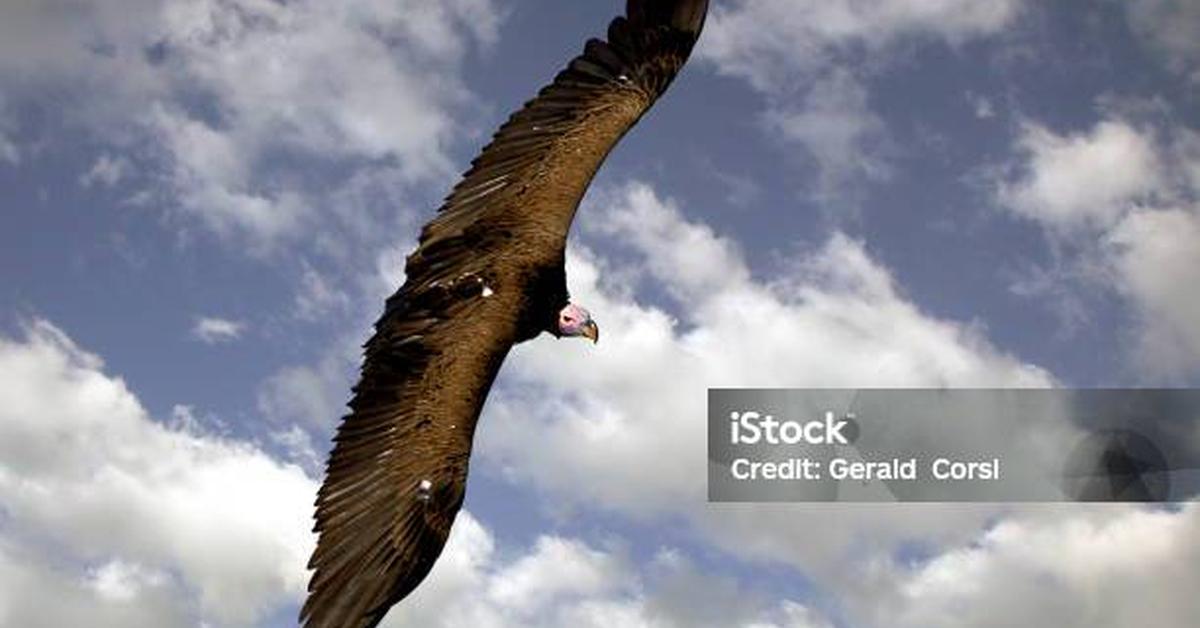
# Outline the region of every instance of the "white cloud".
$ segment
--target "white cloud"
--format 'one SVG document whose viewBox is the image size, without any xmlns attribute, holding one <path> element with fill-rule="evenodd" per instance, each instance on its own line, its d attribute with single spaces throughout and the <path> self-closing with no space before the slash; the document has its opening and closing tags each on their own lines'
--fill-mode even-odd
<svg viewBox="0 0 1200 628">
<path fill-rule="evenodd" d="M 316 321 L 334 314 L 348 312 L 350 305 L 350 297 L 345 291 L 337 287 L 331 277 L 319 271 L 309 263 L 304 263 L 300 281 L 300 287 L 295 298 L 295 313 L 301 320 Z"/>
<path fill-rule="evenodd" d="M 1068 229 L 1083 226 L 1109 227 L 1137 201 L 1150 195 L 1162 184 L 1161 165 L 1152 136 L 1123 121 L 1105 120 L 1085 134 L 1059 135 L 1044 127 L 1031 123 L 1024 124 L 1017 143 L 1021 170 L 1015 179 L 1001 183 L 998 196 L 1004 204 L 1020 214 L 1036 219 L 1054 228 Z"/>
<path fill-rule="evenodd" d="M 966 97 L 974 112 L 976 118 L 983 120 L 994 118 L 996 115 L 996 108 L 991 99 L 986 96 L 972 92 L 967 92 Z"/>
<path fill-rule="evenodd" d="M 5 86 L 5 95 L 10 102 L 19 103 L 36 90 L 67 88 L 89 97 L 76 100 L 58 99 L 54 106 L 62 108 L 64 102 L 83 105 L 87 108 L 66 107 L 61 111 L 64 121 L 79 122 L 81 118 L 90 118 L 89 123 L 101 123 L 100 118 L 121 112 L 126 115 L 139 110 L 161 93 L 164 85 L 141 58 L 143 47 L 151 44 L 156 30 L 153 26 L 161 0 L 114 0 L 110 2 L 93 2 L 86 0 L 56 0 L 52 2 L 7 2 L 0 4 L 0 76 Z M 134 94 L 145 96 L 143 101 L 131 100 Z"/>
<path fill-rule="evenodd" d="M 1014 628 L 1022 626 L 1060 626 L 1064 628 L 1130 628 L 1149 625 L 1178 628 L 1194 625 L 1200 606 L 1194 593 L 1200 585 L 1200 507 L 1190 502 L 1177 512 L 1116 505 L 1047 510 L 1044 516 L 1029 516 L 1000 522 L 976 540 L 917 565 L 881 564 L 863 588 L 857 602 L 871 609 L 866 613 L 874 622 L 901 628 L 967 626 L 974 628 Z"/>
<path fill-rule="evenodd" d="M 296 190 L 260 188 L 255 181 L 254 159 L 257 153 L 266 147 L 244 146 L 234 134 L 215 128 L 207 122 L 193 118 L 181 111 L 168 109 L 160 105 L 154 107 L 149 117 L 156 136 L 171 157 L 165 184 L 181 208 L 198 216 L 208 228 L 225 237 L 249 236 L 256 244 L 265 245 L 299 233 L 302 223 L 310 218 L 310 208 Z"/>
<path fill-rule="evenodd" d="M 1200 131 L 1189 128 L 1175 128 L 1173 135 L 1176 141 L 1171 159 L 1179 166 L 1180 176 L 1186 186 L 1190 189 L 1192 198 L 1200 196 Z"/>
<path fill-rule="evenodd" d="M 0 161 L 6 162 L 12 165 L 17 165 L 20 161 L 20 152 L 16 144 L 5 135 L 0 128 Z"/>
<path fill-rule="evenodd" d="M 297 365 L 285 367 L 273 375 L 260 387 L 258 397 L 258 409 L 272 419 L 280 421 L 293 420 L 303 425 L 322 426 L 333 424 L 346 412 L 349 390 L 341 384 L 346 380 L 344 364 L 340 365 L 331 355 L 326 355 L 314 366 Z"/>
<path fill-rule="evenodd" d="M 20 338 L 0 341 L 0 501 L 0 624 L 29 626 L 86 625 L 99 626 L 261 625 L 267 616 L 297 606 L 305 585 L 304 561 L 312 547 L 309 518 L 316 483 L 293 466 L 280 464 L 252 445 L 155 423 L 121 381 L 105 374 L 99 358 L 82 350 L 47 322 L 34 322 Z M 832 583 L 846 616 L 906 626 L 971 626 L 981 628 L 1036 624 L 1047 617 L 1064 626 L 1186 626 L 1195 615 L 1200 511 L 1191 503 L 1174 513 L 1123 506 L 1106 509 L 1037 508 L 1005 519 L 976 536 L 976 527 L 926 561 L 906 564 L 857 540 L 860 570 L 855 579 Z M 639 562 L 620 543 L 600 546 L 562 535 L 542 535 L 528 548 L 500 549 L 491 533 L 468 513 L 461 514 L 446 550 L 425 585 L 391 613 L 384 625 L 645 627 L 712 626 L 827 628 L 833 624 L 812 608 L 756 592 L 753 585 L 702 567 L 678 550 L 663 548 Z M 851 536 L 898 528 L 916 534 L 918 524 L 946 527 L 938 519 L 961 514 L 957 508 L 919 515 L 891 506 L 887 517 L 849 517 Z M 756 507 L 739 531 L 770 534 L 776 516 L 815 543 L 825 542 L 816 514 Z M 886 275 L 868 272 L 869 259 L 852 254 L 828 260 L 848 272 L 833 284 L 857 283 L 867 292 L 887 291 Z M 732 537 L 750 556 L 758 535 Z M 659 458 L 676 454 L 660 446 Z"/>
<path fill-rule="evenodd" d="M 559 504 L 615 511 L 646 522 L 681 515 L 708 540 L 746 559 L 782 561 L 823 572 L 835 571 L 863 548 L 864 537 L 881 552 L 904 537 L 945 541 L 971 532 L 997 510 L 993 507 L 905 508 L 860 508 L 750 507 L 705 504 L 707 387 L 1042 386 L 1053 382 L 1048 374 L 992 347 L 976 327 L 928 316 L 902 296 L 888 271 L 871 258 L 861 242 L 836 234 L 822 248 L 802 255 L 784 275 L 754 280 L 737 248 L 705 226 L 685 220 L 673 203 L 661 199 L 644 185 L 624 188 L 606 207 L 588 207 L 584 227 L 590 236 L 608 236 L 634 249 L 634 259 L 625 263 L 599 257 L 575 244 L 567 264 L 572 298 L 590 308 L 603 329 L 603 342 L 595 346 L 543 338 L 517 347 L 491 396 L 477 439 L 480 456 L 515 482 L 541 490 Z M 643 289 L 670 295 L 678 319 L 666 310 L 631 298 Z"/>
<path fill-rule="evenodd" d="M 44 556 L 36 555 L 30 548 L 7 539 L 0 527 L 0 620 L 7 626 L 26 626 L 32 628 L 50 628 L 60 626 L 87 625 L 108 628 L 157 628 L 188 625 L 186 605 L 180 604 L 172 585 L 152 579 L 147 582 L 129 582 L 129 574 L 115 574 L 108 565 L 90 573 L 84 569 L 62 568 Z M 113 587 L 124 587 L 134 595 L 128 596 L 117 592 Z M 126 579 L 120 583 L 104 581 L 115 577 Z"/>
<path fill-rule="evenodd" d="M 732 5 L 713 7 L 699 53 L 715 63 L 721 72 L 745 78 L 761 90 L 770 93 L 786 89 L 786 80 L 842 60 L 857 50 L 878 51 L 908 38 L 933 37 L 954 45 L 974 37 L 996 34 L 1012 24 L 1022 5 L 1021 0 L 886 0 L 878 2 L 858 2 L 854 0 L 743 0 Z"/>
<path fill-rule="evenodd" d="M 632 258 L 603 258 L 573 243 L 568 270 L 573 297 L 591 309 L 604 329 L 604 342 L 595 346 L 541 339 L 518 347 L 489 399 L 477 440 L 482 472 L 498 469 L 515 482 L 545 493 L 557 507 L 615 511 L 646 522 L 682 516 L 701 537 L 747 560 L 783 561 L 822 575 L 843 572 L 900 541 L 916 538 L 936 545 L 969 541 L 1003 506 L 868 506 L 813 509 L 802 506 L 705 505 L 704 390 L 709 386 L 990 386 L 1042 386 L 1053 382 L 1049 374 L 992 348 L 977 326 L 932 318 L 905 299 L 888 271 L 872 259 L 862 243 L 838 234 L 817 250 L 804 253 L 783 274 L 763 280 L 753 278 L 738 247 L 705 225 L 684 219 L 677 208 L 644 185 L 629 185 L 581 212 L 582 230 L 589 239 L 605 239 L 634 254 Z M 359 343 L 346 341 L 336 350 L 345 369 L 311 368 L 264 398 L 284 402 L 304 400 L 311 390 L 327 391 L 292 408 L 312 426 L 328 426 L 342 405 Z M 362 292 L 373 309 L 398 280 L 395 263 L 381 260 L 379 280 Z M 653 306 L 633 299 L 644 290 L 666 294 L 674 307 Z"/>
<path fill-rule="evenodd" d="M 661 549 L 643 565 L 634 563 L 621 548 L 596 548 L 577 539 L 553 535 L 541 535 L 529 549 L 508 557 L 497 548 L 492 534 L 468 514 L 459 515 L 445 553 L 426 582 L 409 599 L 394 608 L 381 625 L 387 627 L 410 626 L 452 627 L 477 626 L 492 628 L 576 626 L 582 628 L 628 627 L 633 628 L 717 627 L 768 628 L 828 628 L 832 625 L 811 610 L 791 600 L 772 600 L 755 592 L 735 579 L 709 574 L 677 550 Z"/>
<path fill-rule="evenodd" d="M 1105 238 L 1105 251 L 1118 279 L 1117 288 L 1133 302 L 1142 318 L 1138 340 L 1138 352 L 1142 368 L 1148 373 L 1161 376 L 1181 372 L 1200 365 L 1200 293 L 1190 287 L 1200 285 L 1200 213 L 1195 209 L 1143 209 L 1130 212 Z"/>
<path fill-rule="evenodd" d="M 1171 69 L 1185 75 L 1195 84 L 1200 84 L 1200 5 L 1188 0 L 1130 0 L 1124 3 L 1133 30 L 1163 56 Z"/>
<path fill-rule="evenodd" d="M 207 344 L 216 344 L 228 342 L 238 339 L 245 330 L 245 323 L 217 317 L 198 317 L 195 322 L 191 331 L 193 337 Z"/>
<path fill-rule="evenodd" d="M 1019 281 L 1019 290 L 1034 288 L 1037 295 L 1051 294 L 1057 302 L 1078 309 L 1073 292 L 1083 287 L 1111 290 L 1127 300 L 1135 320 L 1128 330 L 1141 379 L 1176 379 L 1200 366 L 1200 302 L 1187 287 L 1200 279 L 1200 204 L 1200 151 L 1196 132 L 1181 125 L 1171 129 L 1156 143 L 1153 127 L 1140 128 L 1124 120 L 1109 117 L 1085 133 L 1063 135 L 1031 122 L 1024 125 L 1016 143 L 1015 176 L 999 180 L 995 196 L 1000 205 L 1043 226 L 1051 237 L 1056 271 L 1034 270 L 1035 278 Z"/>
<path fill-rule="evenodd" d="M 473 102 L 459 79 L 459 65 L 471 47 L 491 44 L 497 37 L 499 16 L 490 0 L 455 0 L 439 3 L 373 0 L 274 2 L 263 0 L 125 0 L 95 4 L 66 0 L 55 3 L 6 3 L 0 6 L 0 72 L 13 102 L 51 98 L 73 130 L 79 125 L 107 146 L 105 155 L 145 162 L 143 171 L 157 175 L 153 191 L 170 207 L 222 235 L 249 243 L 252 251 L 268 251 L 282 240 L 303 236 L 344 213 L 324 210 L 327 195 L 355 177 L 325 167 L 322 181 L 313 180 L 311 166 L 356 166 L 352 170 L 377 172 L 396 187 L 452 173 L 447 150 L 461 132 L 456 117 Z M 344 208 L 350 214 L 383 215 L 384 207 Z M 64 90 L 81 96 L 71 100 L 59 96 Z"/>
<path fill-rule="evenodd" d="M 0 454 L 0 624 L 28 626 L 251 626 L 299 604 L 308 577 L 304 565 L 314 541 L 309 531 L 316 484 L 295 466 L 282 464 L 251 444 L 199 433 L 187 409 L 180 408 L 177 428 L 154 422 L 122 381 L 104 373 L 100 358 L 81 349 L 48 322 L 29 323 L 21 339 L 0 338 Z M 459 516 L 446 551 L 426 583 L 391 614 L 385 625 L 460 626 L 607 626 L 617 617 L 630 626 L 823 626 L 797 603 L 773 601 L 746 591 L 736 580 L 707 575 L 676 550 L 663 550 L 646 565 L 639 565 L 619 546 L 598 549 L 578 539 L 544 534 L 527 550 L 501 551 L 490 532 L 465 511 Z M 702 625 L 686 619 L 699 605 L 712 610 Z M 738 604 L 707 604 L 715 596 Z"/>
<path fill-rule="evenodd" d="M 257 407 L 265 416 L 279 423 L 293 423 L 325 433 L 345 414 L 350 389 L 362 360 L 362 348 L 382 310 L 384 300 L 403 283 L 405 258 L 416 242 L 389 245 L 377 252 L 374 259 L 374 272 L 345 277 L 338 281 L 305 264 L 295 304 L 296 315 L 310 322 L 332 319 L 339 327 L 331 342 L 311 361 L 287 365 L 279 369 L 260 385 L 257 397 Z"/>
<path fill-rule="evenodd" d="M 950 45 L 997 34 L 1014 23 L 1023 5 L 1022 0 L 886 0 L 874 3 L 849 0 L 746 0 L 713 7 L 696 55 L 714 65 L 719 73 L 742 78 L 767 97 L 766 128 L 775 136 L 795 143 L 816 161 L 819 170 L 814 189 L 822 201 L 851 199 L 862 191 L 864 182 L 885 180 L 891 170 L 886 156 L 889 134 L 881 118 L 870 110 L 865 80 L 891 62 L 899 45 L 916 41 L 939 41 Z"/>
<path fill-rule="evenodd" d="M 741 262 L 741 255 L 732 241 L 720 238 L 707 225 L 686 222 L 660 201 L 653 189 L 643 184 L 636 184 L 628 187 L 617 196 L 605 201 L 620 204 L 620 210 L 608 212 L 602 215 L 590 210 L 584 219 L 585 228 L 592 229 L 610 236 L 623 235 L 637 250 L 644 250 L 664 241 L 676 244 L 662 249 L 646 259 L 646 271 L 657 276 L 669 276 L 670 280 L 663 285 L 678 298 L 685 299 L 690 295 L 707 291 L 718 291 L 747 282 L 750 274 Z M 594 268 L 582 271 L 593 277 Z"/>
<path fill-rule="evenodd" d="M 826 202 L 835 200 L 845 190 L 862 190 L 862 180 L 886 180 L 892 172 L 883 155 L 886 151 L 886 127 L 881 118 L 868 108 L 866 88 L 854 77 L 844 70 L 836 70 L 829 75 L 815 82 L 808 93 L 794 110 L 787 104 L 769 111 L 766 117 L 768 127 L 779 133 L 784 140 L 798 143 L 812 155 L 818 167 L 818 192 Z"/>
<path fill-rule="evenodd" d="M 89 187 L 98 184 L 108 187 L 113 187 L 128 175 L 131 165 L 129 161 L 123 157 L 106 154 L 101 154 L 93 163 L 91 169 L 80 177 L 80 184 L 84 187 Z"/>
<path fill-rule="evenodd" d="M 1177 513 L 1124 506 L 1101 508 L 1068 505 L 924 504 L 707 504 L 705 497 L 705 389 L 714 386 L 1042 386 L 1053 382 L 1048 374 L 998 351 L 970 326 L 934 319 L 904 300 L 889 273 L 856 241 L 840 235 L 797 261 L 791 273 L 764 281 L 752 278 L 736 248 L 705 226 L 687 222 L 674 205 L 637 184 L 614 196 L 609 206 L 592 208 L 583 233 L 613 238 L 634 248 L 635 260 L 618 262 L 577 247 L 567 269 L 574 298 L 591 307 L 604 329 L 605 342 L 595 346 L 544 339 L 519 347 L 486 409 L 477 443 L 483 459 L 520 485 L 535 487 L 559 508 L 616 512 L 651 525 L 687 525 L 687 532 L 753 565 L 784 563 L 814 580 L 818 595 L 830 594 L 851 625 L 1000 627 L 1043 624 L 1117 627 L 1144 625 L 1183 626 L 1194 610 L 1198 512 L 1194 504 Z M 1073 427 L 1035 424 L 1040 461 L 1056 461 Z M 630 296 L 645 292 L 666 292 L 679 318 Z M 902 558 L 898 546 L 920 547 L 921 560 Z M 689 598 L 675 609 L 691 605 L 701 617 L 704 602 Z M 704 598 L 732 604 L 715 589 Z"/>
<path fill-rule="evenodd" d="M 298 467 L 280 464 L 252 445 L 155 423 L 121 380 L 103 374 L 101 359 L 76 347 L 63 333 L 45 321 L 29 324 L 22 339 L 0 338 L 0 367 L 6 375 L 0 385 L 0 501 L 5 507 L 0 526 L 0 551 L 12 560 L 0 560 L 0 621 L 3 625 L 176 625 L 203 620 L 222 625 L 250 625 L 280 604 L 297 600 L 305 585 L 304 565 L 313 544 L 308 527 L 316 486 Z"/>
<path fill-rule="evenodd" d="M 13 131 L 14 124 L 6 107 L 5 96 L 3 92 L 0 92 L 0 163 L 6 162 L 10 165 L 14 166 L 19 164 L 21 160 L 21 152 L 16 143 L 10 136 Z"/>
<path fill-rule="evenodd" d="M 349 399 L 348 383 L 353 369 L 358 363 L 357 356 L 344 355 L 332 350 L 324 353 L 314 365 L 295 365 L 282 368 L 266 380 L 260 387 L 257 400 L 258 410 L 275 422 L 294 422 L 313 428 L 323 428 L 336 424 L 337 420 L 346 413 L 346 404 Z"/>
<path fill-rule="evenodd" d="M 318 452 L 309 433 L 296 423 L 285 428 L 271 432 L 270 436 L 271 440 L 282 448 L 287 460 L 298 465 L 314 476 L 320 476 L 324 471 L 325 451 Z"/>
<path fill-rule="evenodd" d="M 125 602 L 136 600 L 147 588 L 162 587 L 166 582 L 167 576 L 159 571 L 151 571 L 140 565 L 128 563 L 117 558 L 87 573 L 87 583 L 102 599 Z"/>
<path fill-rule="evenodd" d="M 569 540 L 552 537 L 544 537 L 539 539 L 532 553 L 505 567 L 488 587 L 488 596 L 505 607 L 519 613 L 529 615 L 549 598 L 567 595 L 591 595 L 620 586 L 622 566 L 617 558 Z"/>
</svg>

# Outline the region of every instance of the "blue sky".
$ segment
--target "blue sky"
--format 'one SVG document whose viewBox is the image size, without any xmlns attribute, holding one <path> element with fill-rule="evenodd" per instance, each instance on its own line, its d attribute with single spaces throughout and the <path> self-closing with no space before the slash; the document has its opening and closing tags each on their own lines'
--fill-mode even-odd
<svg viewBox="0 0 1200 628">
<path fill-rule="evenodd" d="M 1182 626 L 1200 610 L 1188 592 L 1200 584 L 1200 512 L 1182 509 L 962 506 L 893 507 L 706 505 L 704 498 L 704 389 L 709 386 L 877 386 L 1196 385 L 1200 371 L 1200 119 L 1200 10 L 1183 0 L 1060 2 L 949 0 L 717 1 L 694 57 L 672 89 L 614 152 L 594 183 L 572 234 L 568 284 L 604 328 L 603 345 L 534 340 L 511 356 L 482 417 L 465 514 L 430 582 L 389 617 L 389 625 Z M 289 626 L 302 595 L 312 492 L 370 325 L 397 284 L 416 232 L 493 129 L 619 12 L 622 2 L 350 0 L 281 3 L 268 0 L 61 0 L 0 6 L 0 365 L 0 623 L 18 625 Z"/>
</svg>

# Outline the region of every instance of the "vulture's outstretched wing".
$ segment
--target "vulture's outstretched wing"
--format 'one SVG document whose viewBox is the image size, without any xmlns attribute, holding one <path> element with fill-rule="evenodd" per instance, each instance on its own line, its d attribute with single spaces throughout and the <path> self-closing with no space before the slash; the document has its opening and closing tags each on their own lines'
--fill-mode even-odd
<svg viewBox="0 0 1200 628">
<path fill-rule="evenodd" d="M 316 505 L 318 544 L 309 565 L 314 571 L 301 617 L 308 628 L 353 628 L 376 625 L 393 604 L 409 594 L 429 571 L 441 551 L 464 496 L 469 455 L 476 421 L 490 386 L 512 344 L 537 334 L 537 321 L 529 321 L 531 293 L 555 281 L 542 276 L 557 269 L 559 285 L 566 235 L 580 198 L 606 154 L 667 87 L 689 55 L 707 13 L 707 0 L 628 0 L 626 14 L 610 23 L 607 41 L 593 40 L 553 81 L 502 126 L 421 234 L 419 248 L 408 258 L 405 283 L 392 298 L 366 347 L 362 376 L 338 433 Z"/>
</svg>

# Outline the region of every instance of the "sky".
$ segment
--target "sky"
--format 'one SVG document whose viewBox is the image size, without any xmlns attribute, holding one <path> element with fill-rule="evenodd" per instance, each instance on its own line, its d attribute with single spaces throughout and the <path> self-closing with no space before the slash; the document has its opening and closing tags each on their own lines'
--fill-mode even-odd
<svg viewBox="0 0 1200 628">
<path fill-rule="evenodd" d="M 711 504 L 705 500 L 705 392 L 708 387 L 1185 386 L 1200 385 L 1200 4 L 1183 0 L 716 0 L 692 60 L 667 94 L 613 152 L 585 199 L 568 246 L 568 287 L 602 326 L 604 342 L 594 346 L 542 337 L 511 353 L 481 416 L 465 508 L 431 577 L 385 619 L 384 626 L 716 626 L 818 628 L 1192 625 L 1200 610 L 1200 506 Z M 313 496 L 371 325 L 398 284 L 417 231 L 492 131 L 622 10 L 623 3 L 540 0 L 17 0 L 0 3 L 0 609 L 1 626 L 292 626 L 305 591 Z"/>
</svg>

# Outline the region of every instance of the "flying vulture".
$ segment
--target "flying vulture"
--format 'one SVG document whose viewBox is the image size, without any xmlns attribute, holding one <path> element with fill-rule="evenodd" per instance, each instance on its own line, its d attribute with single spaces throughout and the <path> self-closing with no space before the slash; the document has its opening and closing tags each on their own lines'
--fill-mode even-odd
<svg viewBox="0 0 1200 628">
<path fill-rule="evenodd" d="M 688 57 L 704 23 L 709 0 L 627 0 L 626 15 L 612 20 L 605 41 L 594 39 L 548 85 L 503 124 L 420 235 L 418 248 L 407 258 L 405 282 L 389 300 L 366 347 L 361 377 L 338 430 L 316 506 L 317 545 L 308 566 L 313 572 L 300 618 L 306 628 L 353 628 L 376 626 L 392 606 L 405 597 L 424 579 L 441 552 L 464 498 L 469 456 L 477 420 L 491 384 L 512 345 L 545 333 L 598 340 L 599 328 L 585 309 L 569 301 L 564 267 L 566 238 L 578 205 L 593 176 L 611 149 L 667 88 Z"/>
</svg>

